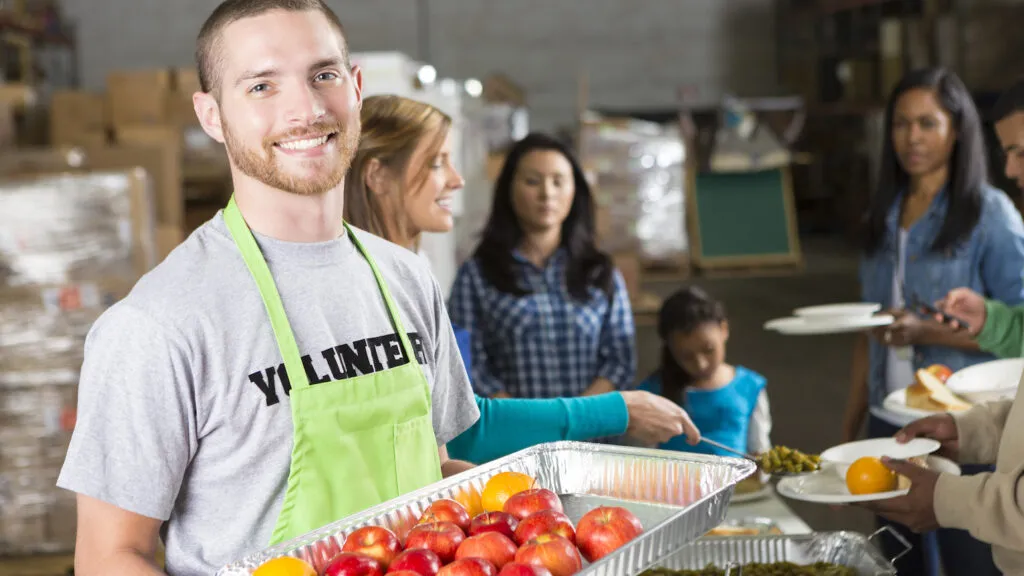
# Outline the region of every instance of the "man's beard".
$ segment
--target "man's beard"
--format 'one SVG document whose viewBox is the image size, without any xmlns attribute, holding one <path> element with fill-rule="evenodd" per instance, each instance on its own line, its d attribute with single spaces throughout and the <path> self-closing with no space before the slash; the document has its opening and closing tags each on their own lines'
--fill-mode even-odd
<svg viewBox="0 0 1024 576">
<path fill-rule="evenodd" d="M 348 170 L 358 146 L 361 127 L 358 115 L 353 122 L 344 125 L 336 121 L 322 121 L 301 129 L 296 129 L 263 139 L 261 151 L 247 147 L 233 133 L 228 123 L 222 119 L 226 150 L 232 161 L 242 173 L 270 187 L 302 196 L 321 195 L 341 184 Z M 323 136 L 331 133 L 335 148 L 334 155 L 297 161 L 302 164 L 333 163 L 325 170 L 310 176 L 291 174 L 279 164 L 274 148 L 276 142 L 306 137 Z"/>
</svg>

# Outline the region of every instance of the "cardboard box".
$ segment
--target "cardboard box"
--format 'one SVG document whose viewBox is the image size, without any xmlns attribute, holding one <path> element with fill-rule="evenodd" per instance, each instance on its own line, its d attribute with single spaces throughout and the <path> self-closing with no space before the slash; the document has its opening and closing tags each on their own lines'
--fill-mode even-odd
<svg viewBox="0 0 1024 576">
<path fill-rule="evenodd" d="M 141 151 L 150 150 L 143 167 L 151 174 L 156 184 L 155 193 L 156 218 L 159 223 L 179 227 L 183 225 L 184 200 L 182 189 L 182 132 L 178 127 L 167 125 L 128 125 L 118 127 L 114 134 L 115 142 L 121 150 L 120 156 L 106 156 L 104 164 L 135 162 L 142 162 Z M 93 166 L 103 153 L 103 150 L 90 150 L 95 160 Z M 133 158 L 129 150 L 138 150 Z"/>
<path fill-rule="evenodd" d="M 155 69 L 151 70 L 124 70 L 110 73 L 107 78 L 108 103 L 111 115 L 111 121 L 115 128 L 123 125 L 160 124 L 167 122 L 174 82 L 174 76 L 170 69 Z"/>
</svg>

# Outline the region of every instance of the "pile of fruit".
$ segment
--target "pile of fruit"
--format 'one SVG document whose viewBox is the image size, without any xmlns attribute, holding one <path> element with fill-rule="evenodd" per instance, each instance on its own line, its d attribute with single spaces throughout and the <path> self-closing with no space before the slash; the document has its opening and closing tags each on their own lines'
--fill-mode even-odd
<svg viewBox="0 0 1024 576">
<path fill-rule="evenodd" d="M 312 566 L 294 558 L 278 558 L 261 565 L 253 576 L 569 576 L 582 570 L 583 559 L 593 563 L 644 532 L 639 519 L 625 508 L 603 506 L 586 513 L 575 526 L 565 514 L 559 497 L 549 489 L 536 488 L 534 478 L 515 472 L 503 472 L 489 479 L 480 497 L 463 493 L 457 500 L 443 499 L 432 502 L 406 536 L 404 543 L 392 530 L 377 526 L 360 527 L 348 536 L 340 552 L 328 561 L 320 575 Z"/>
</svg>

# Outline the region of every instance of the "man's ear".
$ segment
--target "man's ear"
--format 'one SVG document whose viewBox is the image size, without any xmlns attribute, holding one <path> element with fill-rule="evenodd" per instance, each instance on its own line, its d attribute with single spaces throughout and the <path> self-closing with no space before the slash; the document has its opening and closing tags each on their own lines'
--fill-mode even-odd
<svg viewBox="0 0 1024 576">
<path fill-rule="evenodd" d="M 212 138 L 218 142 L 223 144 L 225 142 L 219 105 L 216 99 L 211 93 L 199 92 L 193 93 L 193 104 L 195 112 L 200 123 L 205 132 Z"/>
<path fill-rule="evenodd" d="M 353 65 L 350 71 L 359 109 L 361 109 L 362 103 L 362 94 L 363 90 L 362 79 L 362 73 L 361 68 L 357 65 Z"/>
</svg>

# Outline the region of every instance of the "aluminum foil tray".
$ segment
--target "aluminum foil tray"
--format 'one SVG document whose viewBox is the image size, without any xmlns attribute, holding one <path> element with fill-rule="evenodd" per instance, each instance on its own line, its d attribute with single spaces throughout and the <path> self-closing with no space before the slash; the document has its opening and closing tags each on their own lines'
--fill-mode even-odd
<svg viewBox="0 0 1024 576">
<path fill-rule="evenodd" d="M 217 576 L 242 576 L 251 574 L 260 564 L 272 558 L 287 555 L 304 559 L 319 570 L 341 547 L 348 534 L 361 526 L 378 525 L 387 527 L 403 538 L 429 504 L 439 498 L 454 498 L 464 491 L 482 491 L 487 480 L 500 471 L 518 471 L 533 476 L 539 485 L 560 494 L 567 515 L 576 523 L 587 511 L 602 505 L 621 505 L 637 515 L 644 527 L 644 534 L 594 564 L 585 564 L 582 575 L 621 576 L 638 573 L 657 559 L 700 537 L 723 521 L 735 484 L 755 471 L 756 465 L 746 460 L 669 451 L 574 442 L 554 442 L 532 447 L 480 466 L 338 521 L 311 533 L 251 555 L 218 571 Z"/>
<path fill-rule="evenodd" d="M 821 562 L 836 564 L 854 569 L 859 576 L 893 575 L 898 574 L 892 563 L 909 550 L 911 544 L 890 529 L 884 528 L 869 536 L 851 532 L 825 532 L 797 535 L 716 537 L 706 537 L 685 545 L 650 565 L 652 569 L 647 574 L 661 576 L 671 572 L 655 570 L 660 567 L 670 570 L 700 570 L 712 564 L 732 576 L 741 576 L 743 564 L 786 562 L 805 565 Z M 905 549 L 903 553 L 891 560 L 886 560 L 872 543 L 872 539 L 886 531 L 901 542 Z"/>
</svg>

